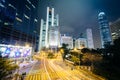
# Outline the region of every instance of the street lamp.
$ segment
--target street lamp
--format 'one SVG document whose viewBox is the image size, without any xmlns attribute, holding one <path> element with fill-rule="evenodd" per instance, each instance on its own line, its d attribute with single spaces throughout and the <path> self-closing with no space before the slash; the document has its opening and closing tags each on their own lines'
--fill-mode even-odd
<svg viewBox="0 0 120 80">
<path fill-rule="evenodd" d="M 77 52 L 77 48 L 74 48 L 74 51 Z"/>
</svg>

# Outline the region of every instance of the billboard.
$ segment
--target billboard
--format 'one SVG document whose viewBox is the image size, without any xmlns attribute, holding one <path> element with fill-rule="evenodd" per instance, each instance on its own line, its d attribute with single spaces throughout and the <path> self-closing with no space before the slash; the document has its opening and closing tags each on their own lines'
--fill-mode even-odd
<svg viewBox="0 0 120 80">
<path fill-rule="evenodd" d="M 0 44 L 0 53 L 2 57 L 14 58 L 18 58 L 23 57 L 31 56 L 32 48 L 33 47 L 28 47 L 18 46 L 10 45 L 6 45 Z"/>
</svg>

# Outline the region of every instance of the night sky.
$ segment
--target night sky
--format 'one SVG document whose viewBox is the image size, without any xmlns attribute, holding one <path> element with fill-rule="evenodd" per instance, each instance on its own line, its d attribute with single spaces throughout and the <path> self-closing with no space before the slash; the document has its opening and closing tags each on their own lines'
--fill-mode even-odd
<svg viewBox="0 0 120 80">
<path fill-rule="evenodd" d="M 110 23 L 111 23 L 118 19 L 119 17 L 120 19 L 120 0 L 40 0 L 39 5 L 38 11 L 39 15 L 39 18 L 42 19 L 42 17 L 45 21 L 46 19 L 46 14 L 47 6 L 55 8 L 55 13 L 59 14 L 60 22 L 60 29 L 62 34 L 64 33 L 68 35 L 75 37 L 73 38 L 78 38 L 80 34 L 80 33 L 84 33 L 85 36 L 86 27 L 87 28 L 92 28 L 93 32 L 94 43 L 96 48 L 100 47 L 100 36 L 98 20 L 97 19 L 98 13 L 102 11 L 106 13 L 107 16 Z"/>
</svg>

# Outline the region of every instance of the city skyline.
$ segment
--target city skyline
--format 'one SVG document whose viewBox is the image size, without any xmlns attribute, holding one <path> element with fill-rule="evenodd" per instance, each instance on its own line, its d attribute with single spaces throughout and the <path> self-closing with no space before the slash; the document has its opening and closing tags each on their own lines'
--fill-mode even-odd
<svg viewBox="0 0 120 80">
<path fill-rule="evenodd" d="M 0 0 L 0 80 L 119 80 L 120 78 L 119 74 L 120 74 L 120 43 L 120 14 L 119 5 L 120 1 L 116 0 L 58 0 Z"/>
<path fill-rule="evenodd" d="M 97 16 L 101 11 L 105 12 L 108 18 L 109 23 L 111 23 L 120 17 L 119 13 L 120 13 L 118 10 L 116 10 L 119 6 L 119 2 L 118 0 L 113 2 L 112 0 L 105 0 L 107 1 L 101 0 L 96 0 L 98 1 L 92 0 L 76 0 L 72 1 L 66 0 L 65 1 L 61 0 L 54 0 L 50 1 L 46 0 L 42 0 L 40 1 L 39 10 L 39 18 L 41 18 L 45 19 L 45 15 L 43 15 L 47 12 L 45 11 L 47 6 L 54 7 L 56 11 L 54 12 L 59 13 L 60 19 L 60 23 L 61 29 L 60 27 L 61 33 L 63 33 L 68 34 L 73 36 L 74 37 L 78 38 L 80 33 L 85 33 L 85 32 L 87 28 L 91 28 L 93 31 L 93 38 L 95 42 L 95 47 L 98 48 L 100 47 L 100 40 L 99 25 L 98 21 Z M 113 3 L 115 4 L 112 4 Z"/>
</svg>

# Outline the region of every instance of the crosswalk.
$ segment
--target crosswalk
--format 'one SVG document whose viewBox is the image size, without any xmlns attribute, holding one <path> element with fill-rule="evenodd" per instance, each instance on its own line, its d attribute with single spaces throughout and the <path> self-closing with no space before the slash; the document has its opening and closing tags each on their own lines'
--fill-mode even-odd
<svg viewBox="0 0 120 80">
<path fill-rule="evenodd" d="M 47 73 L 38 73 L 34 74 L 30 74 L 25 77 L 25 80 L 49 80 Z M 61 72 L 51 72 L 49 73 L 51 80 L 64 80 L 65 76 L 66 77 L 65 73 L 64 73 L 60 71 Z M 57 74 L 57 75 L 56 76 L 56 74 Z M 62 78 L 64 79 L 61 79 Z"/>
<path fill-rule="evenodd" d="M 26 76 L 25 80 L 48 80 L 47 74 L 45 73 L 41 73 L 43 74 L 39 73 L 37 74 L 31 74 Z"/>
<path fill-rule="evenodd" d="M 37 80 L 37 78 L 40 78 L 40 74 L 36 74 L 32 75 L 27 75 L 25 79 L 26 80 Z"/>
</svg>

